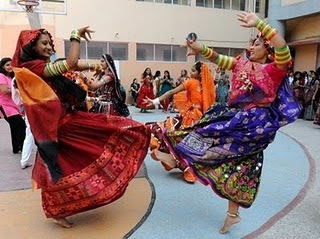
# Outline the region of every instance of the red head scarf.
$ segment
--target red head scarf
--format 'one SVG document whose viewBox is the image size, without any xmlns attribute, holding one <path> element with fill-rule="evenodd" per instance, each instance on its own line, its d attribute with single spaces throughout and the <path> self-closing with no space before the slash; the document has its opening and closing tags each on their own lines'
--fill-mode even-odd
<svg viewBox="0 0 320 239">
<path fill-rule="evenodd" d="M 14 55 L 12 59 L 11 65 L 14 67 L 19 67 L 21 66 L 21 62 L 20 58 L 24 47 L 33 42 L 37 40 L 41 33 L 42 34 L 48 34 L 51 40 L 51 44 L 54 52 L 54 47 L 51 34 L 46 30 L 44 29 L 36 29 L 34 30 L 25 30 L 21 31 L 21 32 L 18 39 L 16 49 Z"/>
</svg>

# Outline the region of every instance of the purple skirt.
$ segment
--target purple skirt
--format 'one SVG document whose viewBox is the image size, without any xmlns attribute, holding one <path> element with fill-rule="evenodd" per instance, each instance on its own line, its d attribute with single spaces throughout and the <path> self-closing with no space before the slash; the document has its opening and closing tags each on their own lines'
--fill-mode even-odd
<svg viewBox="0 0 320 239">
<path fill-rule="evenodd" d="M 263 161 L 263 150 L 274 140 L 277 130 L 281 127 L 296 120 L 300 112 L 301 107 L 295 99 L 286 78 L 280 87 L 278 91 L 277 97 L 270 107 L 258 107 L 247 110 L 239 108 L 219 105 L 215 105 L 208 110 L 200 121 L 195 125 L 190 133 L 180 142 L 172 145 L 177 155 L 189 165 L 193 170 L 199 181 L 206 185 L 210 185 L 217 194 L 222 197 L 235 202 L 244 207 L 250 207 L 256 197 L 258 191 Z M 172 133 L 168 132 L 167 137 L 171 135 Z M 173 142 L 169 138 L 168 142 Z"/>
</svg>

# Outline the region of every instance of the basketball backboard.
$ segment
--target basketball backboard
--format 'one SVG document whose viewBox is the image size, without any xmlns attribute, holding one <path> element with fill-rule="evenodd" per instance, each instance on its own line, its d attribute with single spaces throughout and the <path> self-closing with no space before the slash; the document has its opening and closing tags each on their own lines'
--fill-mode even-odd
<svg viewBox="0 0 320 239">
<path fill-rule="evenodd" d="M 49 14 L 66 15 L 67 13 L 67 6 L 68 0 L 38 0 L 39 4 L 38 6 L 34 8 L 33 12 L 38 13 L 45 14 Z M 19 0 L 0 0 L 0 11 L 13 12 L 25 12 L 25 9 L 21 6 L 18 3 Z"/>
</svg>

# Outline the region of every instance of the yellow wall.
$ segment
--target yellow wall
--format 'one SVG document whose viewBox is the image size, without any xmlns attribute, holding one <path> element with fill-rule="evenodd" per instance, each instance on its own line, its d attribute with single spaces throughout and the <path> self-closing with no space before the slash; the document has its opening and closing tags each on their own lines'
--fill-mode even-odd
<svg viewBox="0 0 320 239">
<path fill-rule="evenodd" d="M 320 39 L 320 29 L 319 25 L 320 19 L 320 15 L 310 16 L 286 21 L 286 38 L 287 42 L 297 42 L 305 40 L 315 40 Z M 296 49 L 295 66 L 294 70 L 298 70 L 302 71 L 307 70 L 314 70 L 320 66 L 320 56 L 318 52 L 318 48 L 319 44 L 310 44 L 306 45 L 300 45 L 290 47 Z"/>
<path fill-rule="evenodd" d="M 294 70 L 297 71 L 305 71 L 314 70 L 316 69 L 317 55 L 318 46 L 314 44 L 312 45 L 310 45 L 300 46 L 296 48 L 295 65 Z"/>
<path fill-rule="evenodd" d="M 320 15 L 315 15 L 317 16 L 312 16 L 294 19 L 295 20 L 288 20 L 286 24 L 286 39 L 288 42 L 293 41 L 315 38 L 316 37 L 320 37 L 320 29 L 319 25 L 320 21 Z"/>
</svg>

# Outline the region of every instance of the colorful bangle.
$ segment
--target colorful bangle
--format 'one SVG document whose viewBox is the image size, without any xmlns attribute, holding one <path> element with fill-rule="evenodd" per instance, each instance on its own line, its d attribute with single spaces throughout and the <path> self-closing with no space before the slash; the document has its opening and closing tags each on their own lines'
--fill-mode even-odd
<svg viewBox="0 0 320 239">
<path fill-rule="evenodd" d="M 101 69 L 101 65 L 97 63 L 93 64 L 89 64 L 88 62 L 89 66 L 89 70 L 93 72 Z"/>
<path fill-rule="evenodd" d="M 292 59 L 291 56 L 289 47 L 286 45 L 285 47 L 281 48 L 275 48 L 275 63 L 279 65 L 283 65 L 288 64 L 291 60 Z"/>
<path fill-rule="evenodd" d="M 69 71 L 70 69 L 70 68 L 66 60 L 61 60 L 63 61 L 59 61 L 52 63 L 54 62 L 47 63 L 45 67 L 47 70 L 50 76 L 56 76 L 61 75 Z"/>
<path fill-rule="evenodd" d="M 218 54 L 217 60 L 215 62 L 218 66 L 224 69 L 229 70 L 233 69 L 233 67 L 234 67 L 236 63 L 236 59 L 233 57 L 228 56 L 224 55 Z"/>
<path fill-rule="evenodd" d="M 202 46 L 201 54 L 203 57 L 209 59 L 214 53 L 214 51 L 210 48 L 205 45 Z"/>
<path fill-rule="evenodd" d="M 265 23 L 262 19 L 258 19 L 255 25 L 256 27 L 267 40 L 270 40 L 279 32 L 269 24 Z"/>
<path fill-rule="evenodd" d="M 81 39 L 80 35 L 78 30 L 74 30 L 71 32 L 70 41 L 76 40 L 74 41 L 76 41 L 80 43 Z"/>
</svg>

